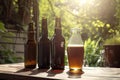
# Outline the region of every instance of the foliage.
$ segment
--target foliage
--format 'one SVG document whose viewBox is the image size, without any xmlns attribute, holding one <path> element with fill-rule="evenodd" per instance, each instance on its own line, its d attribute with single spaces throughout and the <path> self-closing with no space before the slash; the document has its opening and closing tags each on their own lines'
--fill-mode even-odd
<svg viewBox="0 0 120 80">
<path fill-rule="evenodd" d="M 36 7 L 37 5 L 37 3 L 35 3 L 39 0 L 0 0 L 0 21 L 1 21 L 6 25 L 4 26 L 8 29 L 11 29 L 16 30 L 20 32 L 20 31 L 24 31 L 24 27 L 25 29 L 27 24 L 28 25 L 32 19 L 35 23 L 37 22 L 36 17 L 38 17 L 37 11 L 38 13 L 39 9 L 38 11 Z M 35 16 L 32 16 L 33 15 Z"/>
<path fill-rule="evenodd" d="M 120 45 L 120 35 L 118 35 L 120 34 L 116 35 L 111 38 L 105 40 L 104 45 Z"/>
<path fill-rule="evenodd" d="M 103 42 L 104 40 L 113 36 L 120 31 L 120 26 L 118 26 L 118 25 L 120 18 L 118 20 L 120 10 L 119 5 L 120 0 L 85 0 L 88 2 L 83 4 L 82 5 L 82 0 L 40 0 L 40 21 L 43 16 L 44 16 L 48 18 L 48 23 L 49 37 L 51 38 L 54 32 L 54 24 L 55 16 L 60 16 L 62 20 L 62 25 L 63 35 L 65 36 L 66 44 L 67 46 L 67 42 L 70 36 L 70 29 L 74 27 L 79 27 L 81 30 L 82 37 L 84 42 L 85 42 L 85 59 L 87 63 L 87 65 L 92 66 L 102 66 L 102 58 L 101 53 Z M 88 39 L 89 38 L 91 39 Z"/>
<path fill-rule="evenodd" d="M 85 58 L 85 66 L 103 66 L 103 61 L 102 56 L 103 58 L 102 53 L 101 50 L 102 52 L 102 47 L 99 46 L 99 43 L 101 39 L 100 37 L 98 41 L 92 40 L 89 38 L 89 39 L 85 41 L 84 47 L 85 51 L 85 56 L 84 54 Z"/>
<path fill-rule="evenodd" d="M 65 36 L 66 42 L 66 44 L 70 36 L 70 28 L 78 26 L 76 27 L 79 27 L 81 29 L 82 37 L 85 42 L 86 49 L 85 54 L 85 60 L 87 61 L 87 65 L 92 66 L 98 66 L 98 65 L 102 66 L 101 49 L 102 51 L 101 47 L 104 40 L 109 38 L 109 37 L 113 36 L 120 31 L 120 17 L 119 19 L 120 13 L 119 15 L 120 10 L 119 6 L 120 1 L 119 0 L 89 0 L 87 4 L 86 2 L 86 5 L 82 4 L 79 2 L 81 0 L 50 0 L 44 1 L 46 0 L 40 0 L 46 4 L 40 3 L 40 9 L 41 15 L 40 13 L 40 18 L 45 15 L 48 19 L 49 35 L 50 38 L 53 35 L 54 31 L 54 17 L 56 16 L 60 16 L 62 19 L 62 23 L 63 35 Z M 90 36 L 91 40 L 86 41 Z M 92 5 L 90 1 L 94 1 L 93 2 Z M 100 42 L 99 39 L 99 38 L 101 38 Z"/>
<path fill-rule="evenodd" d="M 68 59 L 67 52 L 65 52 L 65 64 L 67 67 L 68 63 Z"/>
<path fill-rule="evenodd" d="M 115 34 L 114 33 L 118 32 L 120 28 L 119 28 L 116 26 L 118 21 L 116 21 L 116 17 L 114 16 L 116 12 L 115 10 L 116 6 L 116 1 L 114 0 L 105 0 L 107 1 L 101 0 L 93 0 L 89 1 L 87 0 L 87 3 L 82 4 L 81 0 L 48 0 L 40 0 L 40 21 L 43 16 L 44 16 L 48 18 L 48 19 L 49 37 L 51 38 L 54 32 L 54 20 L 55 16 L 60 16 L 62 19 L 62 23 L 63 35 L 65 36 L 66 40 L 67 41 L 68 41 L 70 34 L 70 28 L 77 27 L 79 27 L 80 28 L 83 35 L 84 40 L 85 40 L 89 37 L 88 36 L 92 39 L 96 39 L 96 40 L 100 37 L 104 38 L 103 39 L 103 40 L 107 38 L 112 37 L 110 36 Z M 106 35 L 106 36 L 104 35 L 105 33 Z M 94 7 L 94 11 L 93 9 Z M 108 7 L 105 7 L 106 6 Z"/>
<path fill-rule="evenodd" d="M 0 42 L 6 42 L 4 41 L 9 42 L 14 42 L 12 41 L 14 40 L 3 37 L 4 36 L 14 36 L 15 34 L 11 32 L 8 32 L 6 28 L 5 28 L 3 23 L 1 21 L 0 24 Z M 7 49 L 7 46 L 4 44 L 0 44 L 0 49 Z"/>
<path fill-rule="evenodd" d="M 22 60 L 20 57 L 16 57 L 14 56 L 14 52 L 11 50 L 9 48 L 6 44 L 0 44 L 0 64 L 6 63 L 10 63 L 19 62 Z M 4 41 L 9 42 L 14 42 L 12 41 L 14 40 L 3 37 L 4 36 L 14 36 L 15 34 L 11 32 L 7 32 L 6 28 L 5 28 L 3 23 L 1 21 L 0 24 L 0 42 L 6 42 Z"/>
<path fill-rule="evenodd" d="M 42 24 L 41 23 L 42 16 L 43 17 L 47 17 L 48 19 L 48 26 L 49 38 L 51 38 L 52 37 L 54 33 L 55 17 L 56 16 L 60 16 L 62 20 L 62 25 L 63 35 L 65 36 L 66 44 L 67 46 L 67 42 L 70 36 L 70 29 L 74 27 L 78 27 L 81 29 L 82 37 L 84 41 L 84 42 L 89 38 L 91 38 L 91 43 L 88 44 L 88 43 L 85 44 L 87 47 L 91 45 L 91 50 L 93 50 L 92 48 L 96 47 L 96 50 L 95 50 L 91 53 L 95 53 L 101 49 L 101 46 L 97 45 L 97 47 L 95 46 L 99 40 L 100 37 L 101 39 L 99 43 L 103 44 L 101 43 L 112 36 L 113 36 L 120 31 L 120 0 L 84 0 L 84 1 L 88 1 L 86 3 L 81 1 L 83 1 L 83 0 L 8 0 L 0 0 L 0 20 L 1 20 L 5 23 L 6 21 L 10 23 L 19 24 L 25 24 L 29 23 L 30 19 L 30 12 L 32 5 L 31 7 L 31 2 L 38 1 L 39 1 L 39 6 L 40 12 L 39 16 L 40 22 L 37 26 Z M 4 31 L 4 28 L 0 26 L 0 31 Z M 41 26 L 40 27 L 40 33 L 39 33 L 41 36 Z M 33 11 L 34 12 L 34 16 L 36 17 L 35 12 Z M 94 62 L 99 58 L 97 56 L 97 58 Z M 1 23 L 0 25 L 2 25 Z M 22 27 L 24 27 L 23 25 Z"/>
<path fill-rule="evenodd" d="M 6 31 L 6 30 L 3 23 L 1 21 L 0 24 L 0 32 L 2 32 Z"/>
<path fill-rule="evenodd" d="M 14 56 L 14 52 L 8 49 L 9 50 L 0 50 L 0 64 L 7 63 L 11 63 L 20 62 L 18 61 L 22 59 L 18 57 L 18 58 Z"/>
<path fill-rule="evenodd" d="M 83 33 L 84 40 L 88 38 L 88 36 L 92 38 L 90 39 L 96 39 L 96 40 L 100 37 L 102 37 L 104 41 L 104 39 L 111 37 L 111 35 L 115 35 L 112 33 L 115 33 L 119 31 L 120 29 L 118 25 L 118 21 L 120 20 L 119 15 L 120 10 L 119 9 L 120 1 L 118 0 L 85 0 L 86 2 L 86 3 L 81 0 L 32 0 L 8 0 L 10 1 L 5 0 L 1 0 L 0 3 L 1 3 L 0 10 L 0 20 L 1 20 L 6 23 L 6 21 L 9 23 L 15 24 L 19 24 L 19 26 L 26 27 L 21 25 L 29 23 L 30 19 L 30 13 L 32 5 L 33 2 L 34 4 L 34 1 L 38 1 L 40 6 L 39 5 L 40 11 L 40 24 L 41 22 L 41 18 L 43 17 L 47 17 L 48 19 L 49 37 L 51 38 L 54 32 L 54 22 L 55 16 L 60 16 L 62 19 L 62 23 L 63 35 L 65 36 L 66 40 L 67 41 L 70 35 L 70 28 L 75 27 L 77 27 L 76 26 L 80 28 L 82 33 Z M 34 12 L 34 17 L 36 13 Z M 14 26 L 18 28 L 20 27 Z M 106 34 L 106 36 L 103 35 Z M 41 35 L 41 30 L 40 33 Z M 5 7 L 5 11 L 4 9 Z M 117 18 L 119 19 L 116 19 Z"/>
</svg>

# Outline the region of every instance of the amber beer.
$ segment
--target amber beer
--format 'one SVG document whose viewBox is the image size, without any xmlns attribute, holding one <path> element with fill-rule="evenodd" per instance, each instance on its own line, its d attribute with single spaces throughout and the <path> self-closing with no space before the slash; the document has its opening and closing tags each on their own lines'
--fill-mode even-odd
<svg viewBox="0 0 120 80">
<path fill-rule="evenodd" d="M 25 68 L 35 68 L 36 66 L 36 42 L 35 38 L 34 25 L 32 21 L 29 25 L 28 30 L 28 39 L 25 45 L 25 49 L 24 60 L 24 64 Z"/>
<path fill-rule="evenodd" d="M 68 55 L 69 66 L 70 70 L 76 69 L 81 70 L 82 70 L 83 61 L 84 57 L 84 46 L 82 45 L 68 45 L 67 49 Z"/>
</svg>

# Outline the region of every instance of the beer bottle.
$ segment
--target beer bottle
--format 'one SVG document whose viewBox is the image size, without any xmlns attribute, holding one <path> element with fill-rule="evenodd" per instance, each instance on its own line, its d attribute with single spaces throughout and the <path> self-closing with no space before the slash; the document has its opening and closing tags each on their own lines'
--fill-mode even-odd
<svg viewBox="0 0 120 80">
<path fill-rule="evenodd" d="M 30 24 L 29 22 L 28 33 L 28 39 L 25 45 L 25 51 L 24 58 L 24 62 L 25 68 L 35 68 L 36 66 L 36 42 L 35 38 L 34 25 L 32 21 Z"/>
<path fill-rule="evenodd" d="M 55 32 L 53 37 L 51 41 L 52 41 L 52 46 L 51 50 L 52 48 L 51 52 L 52 50 L 51 54 L 51 58 L 52 60 L 51 59 L 52 63 L 51 66 L 54 71 L 54 69 L 63 70 L 64 68 L 64 63 L 65 49 L 65 40 L 63 36 L 62 37 L 61 23 L 61 19 L 60 18 L 56 18 L 55 23 Z"/>
<path fill-rule="evenodd" d="M 42 34 L 38 44 L 38 65 L 39 69 L 49 69 L 50 67 L 50 40 L 48 38 L 48 31 L 47 24 L 47 20 L 48 19 L 44 18 L 42 20 Z"/>
</svg>

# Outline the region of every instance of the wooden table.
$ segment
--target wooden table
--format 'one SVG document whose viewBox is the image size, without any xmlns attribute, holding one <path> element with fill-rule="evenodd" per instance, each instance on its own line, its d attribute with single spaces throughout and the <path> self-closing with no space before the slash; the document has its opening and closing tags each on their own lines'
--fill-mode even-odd
<svg viewBox="0 0 120 80">
<path fill-rule="evenodd" d="M 17 63 L 15 64 L 4 64 L 0 65 L 0 80 L 53 80 L 60 79 L 64 80 L 62 79 L 67 80 L 120 80 L 120 68 L 111 68 L 95 67 L 85 67 L 83 68 L 84 74 L 81 75 L 77 74 L 69 74 L 68 70 L 69 71 L 68 67 L 65 67 L 67 68 L 63 71 L 57 70 L 52 71 L 54 70 L 38 70 L 37 68 L 32 70 L 28 70 L 24 69 L 24 64 L 22 63 Z"/>
</svg>

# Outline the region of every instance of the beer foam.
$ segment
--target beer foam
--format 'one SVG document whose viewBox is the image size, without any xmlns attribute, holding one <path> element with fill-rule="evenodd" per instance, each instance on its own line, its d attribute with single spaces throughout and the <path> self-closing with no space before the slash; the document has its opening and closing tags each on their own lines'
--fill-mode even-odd
<svg viewBox="0 0 120 80">
<path fill-rule="evenodd" d="M 68 44 L 68 47 L 83 47 L 85 45 L 83 45 L 79 44 L 81 45 L 77 44 Z"/>
</svg>

